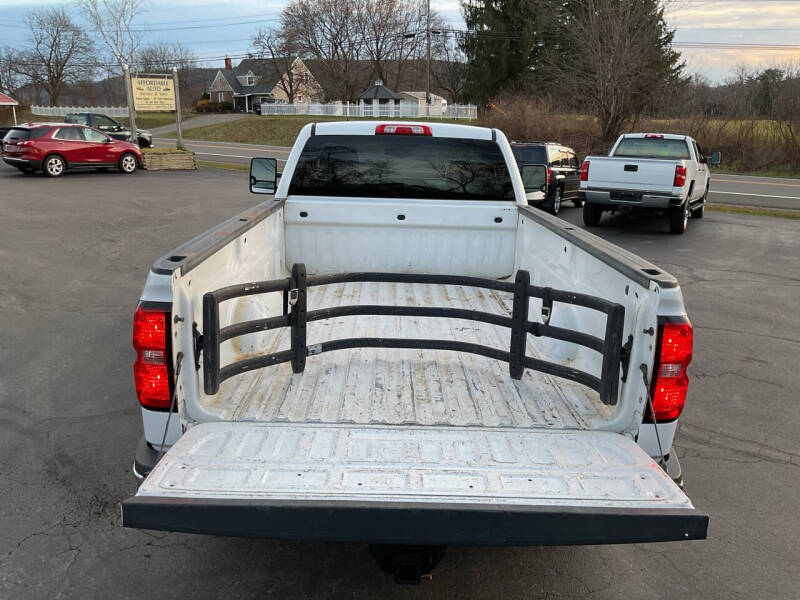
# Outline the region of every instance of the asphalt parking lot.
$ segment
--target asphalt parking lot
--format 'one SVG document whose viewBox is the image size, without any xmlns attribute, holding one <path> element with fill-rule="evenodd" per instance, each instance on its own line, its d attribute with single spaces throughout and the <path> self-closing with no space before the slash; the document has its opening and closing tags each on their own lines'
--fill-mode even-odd
<svg viewBox="0 0 800 600">
<path fill-rule="evenodd" d="M 121 529 L 118 502 L 135 491 L 130 462 L 142 428 L 132 378 L 131 317 L 151 262 L 173 247 L 256 202 L 243 173 L 202 168 L 196 172 L 142 172 L 132 175 L 80 173 L 56 180 L 26 176 L 0 164 L 0 577 L 0 598 L 242 598 L 347 597 L 416 598 L 751 598 L 794 599 L 798 597 L 800 462 L 800 369 L 796 368 L 800 349 L 800 221 L 709 212 L 682 236 L 670 235 L 661 219 L 606 218 L 598 234 L 653 261 L 678 276 L 696 333 L 689 397 L 676 444 L 692 502 L 712 515 L 707 542 L 623 546 L 543 548 L 450 548 L 432 580 L 418 587 L 397 587 L 373 565 L 365 546 L 224 538 Z M 578 209 L 566 208 L 561 216 L 580 224 Z"/>
</svg>

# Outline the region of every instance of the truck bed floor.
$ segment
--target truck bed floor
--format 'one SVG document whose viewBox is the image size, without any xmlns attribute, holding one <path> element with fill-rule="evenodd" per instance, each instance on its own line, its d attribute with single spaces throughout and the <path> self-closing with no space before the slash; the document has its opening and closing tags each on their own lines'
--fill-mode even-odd
<svg viewBox="0 0 800 600">
<path fill-rule="evenodd" d="M 308 356 L 304 373 L 294 374 L 287 363 L 239 375 L 223 383 L 218 395 L 205 399 L 203 407 L 225 420 L 278 422 L 448 425 L 461 426 L 578 429 L 588 428 L 608 418 L 610 409 L 601 403 L 596 393 L 578 384 L 527 369 L 521 381 L 511 380 L 506 363 L 480 356 L 449 351 L 360 348 Z M 339 305 L 362 304 L 449 306 L 510 315 L 511 294 L 460 286 L 378 283 L 347 283 L 309 289 L 308 310 Z M 454 319 L 374 316 L 354 316 L 308 323 L 308 345 L 328 340 L 355 337 L 393 337 L 461 340 L 507 349 L 510 330 L 495 325 Z M 289 348 L 289 329 L 270 332 L 267 353 Z M 529 336 L 528 354 L 538 355 Z"/>
</svg>

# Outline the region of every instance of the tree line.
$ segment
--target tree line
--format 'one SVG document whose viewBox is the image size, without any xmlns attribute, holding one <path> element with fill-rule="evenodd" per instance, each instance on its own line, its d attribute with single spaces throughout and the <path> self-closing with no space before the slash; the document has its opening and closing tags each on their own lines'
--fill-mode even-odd
<svg viewBox="0 0 800 600">
<path fill-rule="evenodd" d="M 134 26 L 134 21 L 142 9 L 142 0 L 79 0 L 73 5 L 58 5 L 31 10 L 27 14 L 24 21 L 28 41 L 20 48 L 6 46 L 0 50 L 0 88 L 13 96 L 25 88 L 32 89 L 41 102 L 42 92 L 50 104 L 57 106 L 66 90 L 74 88 L 87 88 L 98 79 L 104 82 L 120 78 L 122 65 L 129 65 L 134 71 L 171 73 L 174 66 L 181 72 L 193 68 L 196 62 L 194 53 L 178 42 L 160 41 L 144 44 L 142 38 L 142 31 Z M 105 93 L 110 101 L 120 98 L 120 90 L 106 89 Z M 72 16 L 77 13 L 83 15 L 91 29 L 78 24 Z"/>
</svg>

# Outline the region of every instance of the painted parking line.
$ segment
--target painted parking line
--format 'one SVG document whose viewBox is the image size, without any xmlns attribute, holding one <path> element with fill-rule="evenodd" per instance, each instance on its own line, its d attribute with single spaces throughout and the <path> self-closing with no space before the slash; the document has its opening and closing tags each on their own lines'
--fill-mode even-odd
<svg viewBox="0 0 800 600">
<path fill-rule="evenodd" d="M 717 191 L 713 190 L 709 190 L 709 193 L 714 194 L 721 194 L 741 196 L 747 196 L 767 198 L 790 199 L 796 200 L 800 200 L 800 197 L 785 196 L 769 194 L 757 194 L 741 192 Z"/>
</svg>

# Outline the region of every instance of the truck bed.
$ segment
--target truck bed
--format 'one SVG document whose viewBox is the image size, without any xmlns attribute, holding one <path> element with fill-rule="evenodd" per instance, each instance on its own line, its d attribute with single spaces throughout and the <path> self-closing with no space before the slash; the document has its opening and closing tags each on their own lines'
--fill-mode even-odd
<svg viewBox="0 0 800 600">
<path fill-rule="evenodd" d="M 603 405 L 597 393 L 576 383 L 527 369 L 521 381 L 510 379 L 507 364 L 482 356 L 449 351 L 358 348 L 309 356 L 303 374 L 293 374 L 290 364 L 286 363 L 242 374 L 224 382 L 217 395 L 201 400 L 201 407 L 224 420 L 239 421 L 392 425 L 429 425 L 527 428 L 588 429 L 606 420 L 614 408 Z M 463 286 L 384 283 L 331 284 L 309 289 L 308 303 L 309 309 L 357 304 L 455 307 L 511 315 L 511 294 Z M 485 323 L 452 319 L 378 316 L 335 318 L 308 324 L 308 345 L 339 338 L 371 336 L 460 340 L 507 349 L 509 342 L 509 329 Z M 259 335 L 269 335 L 264 353 L 290 348 L 288 328 Z M 528 336 L 528 356 L 538 356 L 533 336 Z"/>
</svg>

